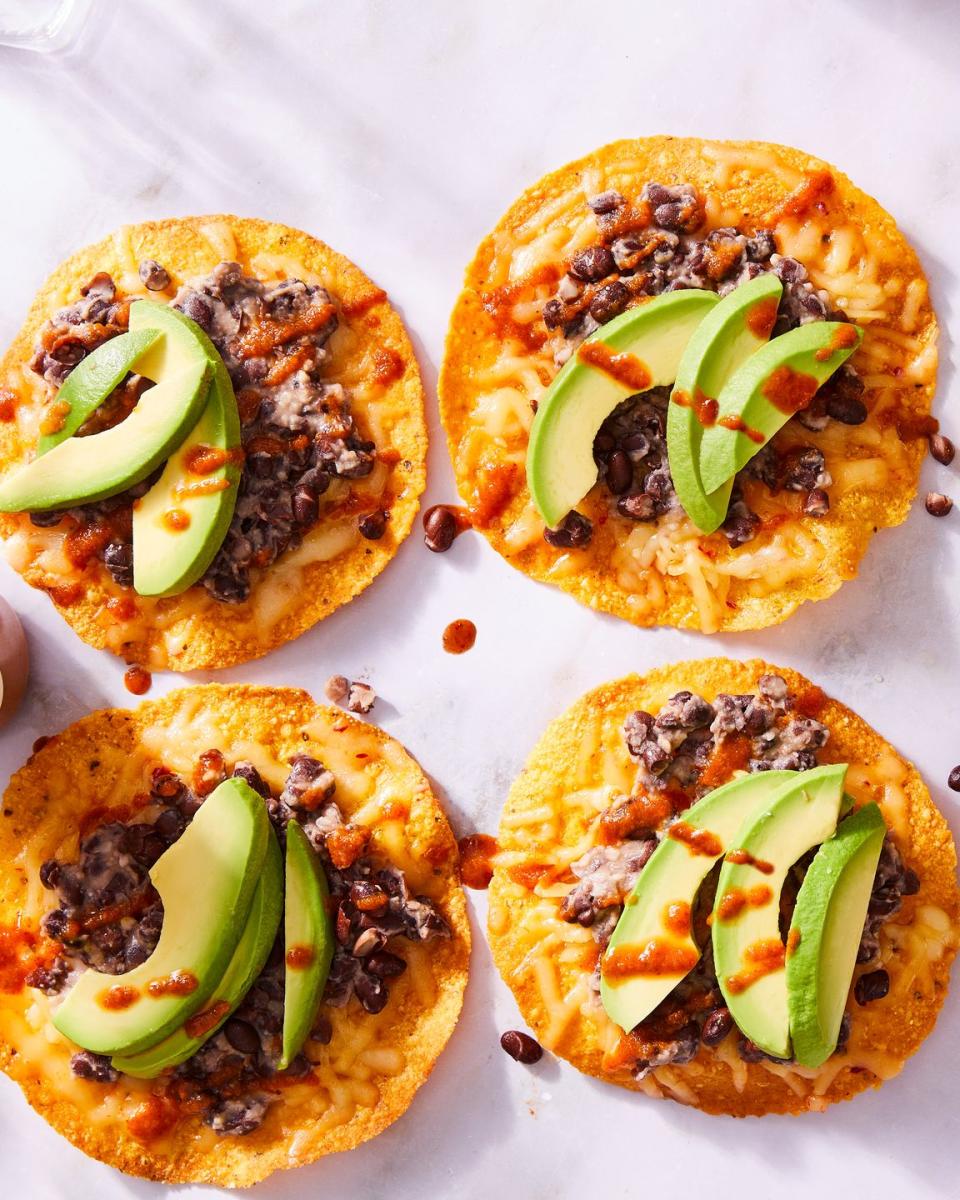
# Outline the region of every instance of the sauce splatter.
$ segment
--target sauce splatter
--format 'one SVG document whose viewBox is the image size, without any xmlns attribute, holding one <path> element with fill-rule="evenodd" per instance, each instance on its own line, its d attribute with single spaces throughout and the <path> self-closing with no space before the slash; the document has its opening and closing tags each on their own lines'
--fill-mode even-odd
<svg viewBox="0 0 960 1200">
<path fill-rule="evenodd" d="M 18 400 L 17 394 L 10 389 L 0 388 L 0 421 L 13 421 L 15 417 Z"/>
<path fill-rule="evenodd" d="M 648 367 L 637 356 L 625 351 L 617 352 L 601 341 L 582 343 L 577 352 L 577 358 L 585 364 L 601 371 L 611 377 L 618 383 L 634 392 L 641 392 L 649 389 L 653 380 Z"/>
<path fill-rule="evenodd" d="M 229 489 L 232 485 L 230 480 L 225 477 L 219 477 L 214 479 L 206 479 L 191 483 L 181 483 L 176 486 L 173 493 L 175 499 L 179 501 L 218 493 Z M 186 519 L 189 525 L 189 518 L 188 514 L 182 514 Z"/>
<path fill-rule="evenodd" d="M 339 871 L 349 868 L 365 851 L 371 836 L 370 830 L 361 826 L 348 825 L 339 827 L 331 832 L 326 838 L 326 848 L 333 864 Z"/>
<path fill-rule="evenodd" d="M 191 1039 L 201 1037 L 217 1026 L 225 1015 L 229 1012 L 230 1006 L 226 1001 L 217 1001 L 209 1008 L 201 1011 L 188 1019 L 184 1025 L 184 1030 Z"/>
<path fill-rule="evenodd" d="M 527 350 L 539 350 L 546 341 L 546 333 L 537 321 L 521 322 L 514 317 L 513 308 L 523 295 L 542 284 L 556 283 L 561 274 L 561 268 L 554 264 L 546 264 L 521 279 L 483 294 L 480 301 L 491 320 L 497 337 L 501 340 L 513 339 L 522 343 Z"/>
<path fill-rule="evenodd" d="M 172 1130 L 179 1118 L 174 1106 L 162 1097 L 151 1095 L 139 1105 L 133 1114 L 126 1122 L 130 1134 L 139 1141 L 146 1143 L 156 1140 Z"/>
<path fill-rule="evenodd" d="M 373 287 L 356 296 L 341 300 L 341 310 L 344 316 L 349 318 L 366 314 L 368 310 L 387 300 L 387 293 L 378 287 Z"/>
<path fill-rule="evenodd" d="M 199 985 L 198 979 L 192 972 L 178 970 L 149 981 L 147 988 L 149 995 L 155 998 L 161 998 L 167 996 L 184 996 L 192 994 Z"/>
<path fill-rule="evenodd" d="M 799 929 L 795 927 L 789 930 L 786 946 L 786 958 L 790 958 L 796 951 L 801 941 L 801 933 Z"/>
<path fill-rule="evenodd" d="M 640 792 L 605 810 L 601 815 L 599 825 L 599 840 L 605 844 L 616 844 L 639 832 L 655 831 L 664 821 L 674 813 L 674 806 L 668 796 L 662 792 L 652 793 Z"/>
<path fill-rule="evenodd" d="M 711 857 L 718 857 L 723 851 L 723 845 L 721 841 L 715 834 L 708 830 L 695 828 L 685 821 L 676 821 L 667 831 L 668 837 L 685 845 L 692 854 Z"/>
<path fill-rule="evenodd" d="M 761 388 L 761 394 L 776 408 L 783 413 L 792 415 L 807 408 L 818 388 L 818 381 L 813 376 L 794 370 L 785 363 L 773 370 Z"/>
<path fill-rule="evenodd" d="M 763 939 L 748 946 L 744 952 L 745 965 L 743 969 L 726 979 L 726 988 L 733 995 L 741 994 L 760 979 L 784 967 L 786 954 L 785 947 L 780 939 Z"/>
<path fill-rule="evenodd" d="M 663 923 L 667 931 L 681 937 L 689 935 L 691 930 L 691 911 L 689 903 L 681 900 L 667 905 L 663 914 Z"/>
<path fill-rule="evenodd" d="M 474 493 L 476 497 L 469 507 L 470 524 L 482 528 L 487 527 L 509 504 L 514 495 L 518 482 L 518 469 L 515 463 L 482 464 L 477 472 Z"/>
<path fill-rule="evenodd" d="M 823 711 L 828 701 L 826 694 L 821 688 L 815 685 L 811 685 L 794 695 L 793 710 L 806 717 L 818 717 Z"/>
<path fill-rule="evenodd" d="M 813 207 L 822 206 L 827 197 L 834 191 L 835 182 L 831 173 L 826 170 L 818 170 L 807 175 L 802 183 L 777 207 L 768 215 L 765 224 L 770 226 L 783 218 L 803 218 Z"/>
<path fill-rule="evenodd" d="M 62 430 L 71 411 L 71 406 L 64 402 L 56 402 L 45 409 L 39 425 L 39 432 L 46 436 L 57 434 Z"/>
<path fill-rule="evenodd" d="M 303 944 L 290 947 L 285 953 L 285 965 L 292 970 L 303 970 L 310 966 L 315 960 L 315 952 L 312 946 Z"/>
<path fill-rule="evenodd" d="M 236 358 L 242 360 L 261 357 L 298 337 L 314 333 L 335 317 L 336 311 L 334 304 L 312 305 L 303 312 L 286 321 L 267 320 L 251 326 L 233 342 L 231 348 Z"/>
<path fill-rule="evenodd" d="M 98 995 L 97 999 L 100 1006 L 109 1011 L 122 1011 L 132 1006 L 141 997 L 138 988 L 127 985 L 114 985 L 104 990 Z"/>
<path fill-rule="evenodd" d="M 181 509 L 172 509 L 165 512 L 162 516 L 162 523 L 170 532 L 181 532 L 187 529 L 190 524 L 190 515 Z"/>
<path fill-rule="evenodd" d="M 53 601 L 61 607 L 69 607 L 77 602 L 83 597 L 85 589 L 82 584 L 76 582 L 67 584 L 49 586 L 44 589 Z"/>
<path fill-rule="evenodd" d="M 686 946 L 679 946 L 654 938 L 643 944 L 620 946 L 607 951 L 602 960 L 601 970 L 605 978 L 623 978 L 643 976 L 686 975 L 697 963 L 699 956 L 696 950 Z"/>
<path fill-rule="evenodd" d="M 388 347 L 376 349 L 373 356 L 373 379 L 383 387 L 387 387 L 401 378 L 405 373 L 406 365 L 402 356 L 396 351 Z"/>
<path fill-rule="evenodd" d="M 896 432 L 899 439 L 905 443 L 912 441 L 926 438 L 939 431 L 939 420 L 926 414 L 904 414 L 895 417 Z M 881 418 L 881 424 L 887 424 L 891 421 L 884 422 Z"/>
<path fill-rule="evenodd" d="M 152 676 L 147 670 L 137 664 L 128 668 L 124 675 L 124 684 L 127 690 L 134 695 L 143 695 L 148 691 L 152 683 Z"/>
<path fill-rule="evenodd" d="M 855 326 L 849 323 L 841 323 L 833 333 L 827 345 L 817 350 L 814 356 L 817 361 L 824 362 L 829 360 L 833 355 L 841 350 L 846 349 L 856 344 L 857 340 L 857 332 Z"/>
<path fill-rule="evenodd" d="M 470 650 L 475 644 L 477 633 L 475 624 L 467 619 L 457 619 L 449 624 L 444 630 L 442 638 L 443 649 L 447 652 L 453 654 L 461 654 Z"/>
<path fill-rule="evenodd" d="M 715 907 L 716 919 L 722 922 L 727 922 L 735 919 L 748 907 L 761 907 L 773 900 L 773 893 L 771 888 L 763 883 L 749 889 L 733 888 L 728 891 L 720 898 Z"/>
<path fill-rule="evenodd" d="M 776 321 L 779 303 L 777 297 L 768 297 L 759 301 L 751 308 L 747 314 L 745 322 L 748 329 L 757 338 L 764 341 L 768 339 Z"/>
<path fill-rule="evenodd" d="M 493 873 L 492 857 L 497 853 L 498 847 L 496 840 L 491 836 L 483 834 L 472 834 L 459 839 L 458 846 L 460 857 L 461 880 L 466 886 L 479 890 L 484 890 L 489 886 Z"/>
<path fill-rule="evenodd" d="M 41 942 L 39 935 L 32 931 L 14 926 L 0 929 L 0 994 L 17 994 L 23 989 L 29 976 L 37 967 L 48 965 L 56 957 L 57 942 Z"/>
<path fill-rule="evenodd" d="M 719 419 L 717 423 L 722 427 L 733 431 L 742 433 L 757 444 L 762 444 L 765 440 L 765 435 L 761 432 L 751 427 L 745 423 L 742 417 L 738 416 L 727 416 Z"/>
<path fill-rule="evenodd" d="M 533 890 L 540 881 L 546 876 L 550 876 L 553 870 L 550 865 L 533 862 L 517 863 L 508 868 L 506 872 L 511 881 L 529 890 Z"/>
<path fill-rule="evenodd" d="M 709 427 L 716 423 L 718 412 L 718 402 L 704 393 L 701 389 L 697 388 L 692 399 L 687 393 L 679 390 L 672 393 L 671 401 L 682 407 L 692 408 L 695 416 L 699 423 L 705 427 Z"/>
<path fill-rule="evenodd" d="M 725 857 L 728 862 L 739 865 L 748 865 L 752 866 L 764 874 L 772 874 L 774 870 L 773 864 L 765 860 L 757 859 L 749 852 L 743 849 L 733 849 L 727 853 Z"/>
</svg>

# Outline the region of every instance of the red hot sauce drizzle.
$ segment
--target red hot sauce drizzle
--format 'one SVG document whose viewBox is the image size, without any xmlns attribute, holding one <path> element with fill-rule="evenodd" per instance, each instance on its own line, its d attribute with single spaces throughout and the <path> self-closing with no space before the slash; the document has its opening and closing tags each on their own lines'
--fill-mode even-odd
<svg viewBox="0 0 960 1200">
<path fill-rule="evenodd" d="M 641 392 L 651 388 L 652 376 L 647 366 L 636 356 L 627 352 L 615 352 L 605 342 L 583 342 L 577 351 L 577 356 L 580 361 L 603 372 L 620 384 L 634 392 Z"/>
<path fill-rule="evenodd" d="M 192 1038 L 201 1037 L 217 1026 L 225 1015 L 229 1012 L 230 1006 L 226 1001 L 217 1001 L 212 1006 L 197 1013 L 185 1022 L 184 1029 L 188 1036 Z"/>
<path fill-rule="evenodd" d="M 743 910 L 749 907 L 762 907 L 773 899 L 773 893 L 771 888 L 763 883 L 748 889 L 734 888 L 725 893 L 719 900 L 715 909 L 716 919 L 722 922 L 731 921 L 738 917 Z"/>
<path fill-rule="evenodd" d="M 823 362 L 827 361 L 838 351 L 849 348 L 855 344 L 857 339 L 856 329 L 852 323 L 842 323 L 834 332 L 829 343 L 815 352 L 816 361 Z"/>
<path fill-rule="evenodd" d="M 738 865 L 748 865 L 752 866 L 764 874 L 772 874 L 774 869 L 774 865 L 766 860 L 757 859 L 750 853 L 743 849 L 733 849 L 727 853 L 725 857 L 728 862 Z"/>
<path fill-rule="evenodd" d="M 671 396 L 671 401 L 681 407 L 687 407 L 692 409 L 697 420 L 703 427 L 709 427 L 716 423 L 718 412 L 718 401 L 706 395 L 701 389 L 696 388 L 692 401 L 689 395 L 681 390 L 674 391 Z"/>
<path fill-rule="evenodd" d="M 723 851 L 723 845 L 719 838 L 709 830 L 695 828 L 685 821 L 676 821 L 667 831 L 667 836 L 684 844 L 691 854 L 712 857 L 718 857 Z"/>
<path fill-rule="evenodd" d="M 795 952 L 801 941 L 801 931 L 797 928 L 791 928 L 788 934 L 786 946 L 786 958 L 790 958 Z"/>
<path fill-rule="evenodd" d="M 776 321 L 779 303 L 777 297 L 768 297 L 755 303 L 747 314 L 745 322 L 748 329 L 759 339 L 764 341 L 768 339 Z"/>
<path fill-rule="evenodd" d="M 792 416 L 808 407 L 819 386 L 815 377 L 796 371 L 784 363 L 771 372 L 761 389 L 761 394 L 776 408 L 781 412 Z"/>
<path fill-rule="evenodd" d="M 97 999 L 100 1006 L 109 1011 L 121 1011 L 130 1007 L 141 997 L 137 988 L 126 985 L 114 985 L 104 990 L 98 995 Z"/>
<path fill-rule="evenodd" d="M 465 886 L 479 890 L 486 889 L 490 884 L 493 873 L 492 857 L 498 852 L 497 842 L 492 836 L 480 833 L 462 837 L 458 843 L 461 878 Z"/>
<path fill-rule="evenodd" d="M 735 432 L 741 432 L 751 440 L 757 444 L 761 444 L 766 440 L 764 434 L 746 424 L 740 416 L 727 416 L 719 419 L 717 423 L 722 427 Z"/>
<path fill-rule="evenodd" d="M 681 937 L 689 936 L 692 925 L 690 904 L 684 901 L 670 902 L 665 908 L 663 915 L 663 925 L 670 932 Z"/>
<path fill-rule="evenodd" d="M 745 948 L 744 955 L 745 964 L 744 969 L 726 979 L 727 990 L 734 995 L 740 994 L 760 979 L 784 967 L 786 954 L 786 948 L 778 938 L 759 940 Z"/>
<path fill-rule="evenodd" d="M 442 637 L 443 648 L 446 652 L 459 655 L 468 651 L 472 648 L 476 641 L 477 631 L 475 624 L 467 619 L 457 619 L 449 624 L 444 630 Z"/>
<path fill-rule="evenodd" d="M 316 957 L 313 947 L 306 945 L 295 945 L 286 950 L 285 961 L 287 968 L 294 970 L 303 970 L 310 966 Z"/>
<path fill-rule="evenodd" d="M 199 985 L 197 977 L 190 971 L 178 970 L 166 975 L 149 981 L 147 988 L 149 995 L 155 998 L 161 998 L 167 996 L 184 996 L 192 994 Z"/>
<path fill-rule="evenodd" d="M 609 979 L 643 976 L 685 975 L 696 965 L 699 955 L 695 949 L 654 938 L 642 944 L 619 946 L 608 951 L 602 958 L 602 974 Z"/>
</svg>

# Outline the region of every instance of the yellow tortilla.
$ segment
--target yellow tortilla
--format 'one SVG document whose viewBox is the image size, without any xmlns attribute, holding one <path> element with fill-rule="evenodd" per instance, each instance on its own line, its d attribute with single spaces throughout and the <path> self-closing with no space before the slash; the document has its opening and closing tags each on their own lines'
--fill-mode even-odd
<svg viewBox="0 0 960 1200">
<path fill-rule="evenodd" d="M 241 606 L 217 602 L 198 584 L 179 597 L 156 600 L 119 588 L 98 561 L 79 572 L 63 555 L 64 529 L 37 530 L 26 515 L 0 515 L 0 537 L 6 540 L 6 556 L 30 584 L 47 591 L 63 616 L 86 642 L 155 669 L 195 670 L 227 667 L 253 659 L 296 637 L 363 590 L 389 562 L 412 526 L 425 483 L 426 438 L 422 384 L 414 352 L 401 320 L 383 293 L 350 261 L 310 235 L 277 223 L 223 215 L 155 221 L 128 227 L 74 254 L 51 275 L 35 300 L 24 325 L 0 363 L 0 386 L 16 396 L 15 419 L 0 421 L 0 472 L 7 472 L 33 456 L 43 412 L 56 391 L 28 368 L 39 330 L 57 309 L 79 298 L 81 287 L 99 270 L 112 275 L 120 296 L 170 300 L 182 283 L 207 274 L 221 261 L 237 261 L 249 273 L 267 282 L 293 277 L 327 286 L 337 303 L 340 325 L 329 341 L 324 378 L 349 390 L 360 435 L 372 439 L 384 457 L 367 479 L 334 482 L 321 500 L 321 518 L 299 550 L 288 550 L 269 568 L 254 571 L 251 598 Z M 383 538 L 369 541 L 358 534 L 356 513 L 374 509 L 381 503 L 390 510 Z M 137 263 L 147 258 L 157 260 L 171 275 L 170 289 L 149 293 L 138 278 Z M 136 603 L 131 615 L 122 601 Z"/>
<path fill-rule="evenodd" d="M 760 675 L 772 671 L 782 675 L 795 696 L 812 687 L 801 675 L 757 660 L 739 663 L 721 658 L 680 663 L 606 684 L 587 694 L 549 726 L 511 790 L 501 822 L 490 894 L 489 929 L 495 962 L 516 997 L 523 1016 L 542 1043 L 582 1071 L 620 1086 L 693 1105 L 713 1114 L 740 1116 L 818 1111 L 895 1075 L 932 1029 L 946 994 L 950 966 L 960 942 L 960 905 L 953 838 L 916 769 L 852 711 L 830 698 L 817 716 L 831 731 L 820 761 L 849 762 L 846 788 L 859 801 L 877 800 L 904 861 L 918 873 L 921 887 L 881 929 L 881 959 L 890 976 L 889 997 L 863 1006 L 850 1002 L 851 1034 L 846 1054 L 834 1056 L 817 1070 L 741 1062 L 733 1034 L 715 1051 L 702 1046 L 690 1064 L 659 1068 L 638 1084 L 626 1069 L 604 1070 L 603 1056 L 615 1046 L 620 1033 L 598 1004 L 587 1003 L 586 981 L 596 960 L 591 932 L 556 916 L 560 901 L 574 881 L 567 869 L 593 846 L 598 816 L 617 793 L 631 793 L 635 772 L 620 731 L 627 714 L 639 708 L 654 713 L 674 694 L 686 688 L 712 701 L 718 693 L 755 693 Z M 552 867 L 531 888 L 518 881 L 538 875 L 529 868 Z"/>
<path fill-rule="evenodd" d="M 88 715 L 48 741 L 14 776 L 4 798 L 0 828 L 0 932 L 16 926 L 36 931 L 54 896 L 39 885 L 38 868 L 46 858 L 76 855 L 80 823 L 94 826 L 110 819 L 109 809 L 139 807 L 134 797 L 148 788 L 151 768 L 161 763 L 189 780 L 201 752 L 216 746 L 228 762 L 250 760 L 276 789 L 283 785 L 291 756 L 301 751 L 319 757 L 337 776 L 336 798 L 345 816 L 372 829 L 371 853 L 405 870 L 412 891 L 434 900 L 451 927 L 454 937 L 421 945 L 403 940 L 399 948 L 409 967 L 393 984 L 387 1007 L 376 1016 L 365 1013 L 354 999 L 344 1008 L 327 1008 L 334 1035 L 328 1047 L 308 1041 L 305 1051 L 314 1062 L 320 1085 L 287 1087 L 257 1130 L 247 1136 L 217 1136 L 194 1116 L 183 1116 L 170 1135 L 146 1143 L 133 1136 L 126 1122 L 149 1097 L 151 1084 L 123 1078 L 113 1086 L 80 1081 L 68 1069 L 73 1046 L 51 1026 L 49 999 L 31 988 L 0 996 L 0 1067 L 22 1087 L 29 1102 L 54 1128 L 84 1152 L 129 1173 L 165 1182 L 247 1186 L 282 1168 L 301 1165 L 373 1137 L 403 1114 L 429 1073 L 458 1020 L 467 974 L 470 938 L 453 834 L 424 774 L 404 749 L 384 732 L 333 709 L 316 706 L 307 693 L 294 689 L 211 685 L 181 690 L 132 710 L 104 710 Z"/>
<path fill-rule="evenodd" d="M 614 142 L 544 177 L 517 200 L 477 250 L 452 316 L 439 385 L 442 417 L 461 495 L 474 514 L 474 523 L 510 563 L 534 579 L 555 584 L 592 608 L 616 614 L 638 625 L 670 625 L 710 632 L 762 628 L 782 621 L 804 601 L 824 599 L 854 575 L 874 531 L 903 522 L 914 495 L 925 447 L 923 438 L 901 441 L 896 430 L 898 418 L 929 414 L 935 383 L 937 325 L 918 258 L 889 215 L 834 167 L 796 149 L 757 142 L 708 142 L 694 138 L 651 137 Z M 557 372 L 551 339 L 537 349 L 540 310 L 557 283 L 538 282 L 599 237 L 586 197 L 614 188 L 636 203 L 646 182 L 691 183 L 706 203 L 706 225 L 696 236 L 726 225 L 750 233 L 763 224 L 772 227 L 780 253 L 798 258 L 816 284 L 866 332 L 853 362 L 864 383 L 869 419 L 859 427 L 832 422 L 819 434 L 791 423 L 774 441 L 783 450 L 802 444 L 822 448 L 833 480 L 830 513 L 822 519 L 803 515 L 801 493 L 772 494 L 759 482 L 748 484 L 747 501 L 765 523 L 753 541 L 732 550 L 721 532 L 705 537 L 680 513 L 652 524 L 634 523 L 616 513 L 604 488 L 595 487 L 577 508 L 594 522 L 593 544 L 584 551 L 557 550 L 543 542 L 543 526 L 526 487 L 524 463 L 533 409 Z M 794 203 L 827 172 L 833 181 L 822 212 L 814 205 L 799 218 L 780 210 L 789 197 Z"/>
</svg>

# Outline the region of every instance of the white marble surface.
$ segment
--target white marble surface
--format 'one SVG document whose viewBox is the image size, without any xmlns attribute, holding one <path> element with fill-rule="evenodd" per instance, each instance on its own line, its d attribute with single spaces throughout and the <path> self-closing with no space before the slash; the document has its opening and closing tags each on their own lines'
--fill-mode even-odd
<svg viewBox="0 0 960 1200">
<path fill-rule="evenodd" d="M 473 247 L 517 193 L 546 170 L 618 136 L 665 132 L 777 140 L 801 146 L 838 164 L 896 215 L 922 255 L 945 329 L 938 410 L 948 432 L 958 434 L 955 339 L 960 299 L 954 257 L 960 184 L 960 10 L 947 1 L 833 0 L 787 4 L 541 0 L 365 3 L 98 0 L 88 32 L 73 55 L 44 59 L 0 50 L 0 211 L 3 252 L 0 341 L 10 338 L 43 275 L 70 250 L 128 220 L 222 210 L 277 218 L 313 231 L 355 259 L 388 290 L 410 324 L 431 396 L 430 502 L 452 498 L 452 474 L 436 425 L 433 388 L 448 314 Z M 920 766 L 958 831 L 960 807 L 943 783 L 960 754 L 957 666 L 960 512 L 937 524 L 918 506 L 904 527 L 880 535 L 856 582 L 767 633 L 718 637 L 632 629 L 515 574 L 478 538 L 464 536 L 446 557 L 429 556 L 415 536 L 369 592 L 307 636 L 228 678 L 321 687 L 328 673 L 369 674 L 383 697 L 376 716 L 416 754 L 442 790 L 458 833 L 494 828 L 505 791 L 544 724 L 587 688 L 620 673 L 688 656 L 760 654 L 803 670 L 857 709 Z M 670 1196 L 754 1197 L 955 1196 L 960 996 L 953 996 L 934 1034 L 896 1082 L 821 1116 L 735 1123 L 607 1088 L 548 1058 L 531 1070 L 513 1063 L 497 1047 L 498 1033 L 519 1020 L 478 936 L 466 1009 L 452 1042 L 406 1116 L 372 1144 L 263 1184 L 263 1196 L 439 1197 L 626 1197 L 657 1189 Z M 45 602 L 2 565 L 0 590 L 23 612 L 35 661 L 30 702 L 0 739 L 0 783 L 25 758 L 33 739 L 104 703 L 127 703 L 120 662 L 80 644 Z M 30 1199 L 157 1196 L 159 1189 L 91 1162 L 59 1138 L 0 1080 L 0 1165 L 3 1194 Z M 472 617 L 480 628 L 476 649 L 459 659 L 442 653 L 439 633 L 451 618 Z M 929 461 L 921 484 L 959 492 L 955 474 Z M 173 676 L 156 679 L 152 694 L 182 682 Z"/>
</svg>

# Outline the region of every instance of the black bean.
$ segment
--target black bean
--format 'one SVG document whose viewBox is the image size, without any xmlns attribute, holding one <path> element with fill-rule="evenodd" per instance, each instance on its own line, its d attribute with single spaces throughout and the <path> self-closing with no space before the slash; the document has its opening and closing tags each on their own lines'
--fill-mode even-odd
<svg viewBox="0 0 960 1200">
<path fill-rule="evenodd" d="M 591 302 L 589 312 L 601 325 L 620 313 L 626 308 L 630 298 L 630 292 L 624 284 L 617 280 L 603 286 L 599 289 Z"/>
<path fill-rule="evenodd" d="M 359 521 L 358 528 L 361 536 L 369 540 L 379 540 L 385 533 L 387 521 L 387 513 L 381 510 L 364 515 Z"/>
<path fill-rule="evenodd" d="M 955 448 L 953 442 L 943 434 L 935 433 L 929 437 L 929 445 L 930 451 L 935 460 L 943 465 L 949 465 L 955 457 Z"/>
<path fill-rule="evenodd" d="M 607 214 L 614 211 L 626 203 L 625 198 L 619 193 L 613 190 L 609 190 L 591 197 L 587 203 L 591 210 L 598 215 Z"/>
<path fill-rule="evenodd" d="M 293 492 L 292 501 L 292 514 L 296 523 L 302 526 L 311 526 L 316 522 L 318 515 L 318 498 L 310 488 L 300 486 Z"/>
<path fill-rule="evenodd" d="M 931 515 L 939 518 L 947 515 L 951 510 L 953 506 L 953 501 L 947 496 L 940 493 L 928 492 L 925 501 L 925 505 L 927 512 Z"/>
<path fill-rule="evenodd" d="M 184 785 L 177 775 L 163 768 L 154 768 L 151 781 L 151 794 L 155 797 L 167 800 L 173 800 L 181 794 Z"/>
<path fill-rule="evenodd" d="M 823 517 L 829 512 L 830 504 L 829 497 L 826 491 L 822 489 L 813 489 L 807 495 L 804 501 L 803 510 L 806 515 L 817 517 Z"/>
<path fill-rule="evenodd" d="M 620 514 L 632 520 L 642 522 L 648 522 L 656 519 L 656 503 L 653 497 L 643 492 L 636 492 L 619 498 L 617 505 L 617 509 Z"/>
<path fill-rule="evenodd" d="M 905 868 L 901 886 L 901 893 L 904 895 L 916 895 L 920 888 L 920 879 L 916 872 L 910 868 Z"/>
<path fill-rule="evenodd" d="M 712 1047 L 720 1044 L 732 1030 L 734 1022 L 729 1009 L 723 1006 L 719 1006 L 710 1012 L 704 1022 L 701 1033 L 701 1038 L 704 1044 Z"/>
<path fill-rule="evenodd" d="M 553 329 L 558 327 L 564 323 L 565 317 L 565 307 L 561 300 L 555 297 L 545 303 L 542 313 L 544 323 L 548 329 Z"/>
<path fill-rule="evenodd" d="M 511 1030 L 504 1033 L 500 1039 L 500 1044 L 503 1050 L 514 1060 L 527 1065 L 534 1064 L 541 1059 L 543 1052 L 541 1045 L 531 1036 L 523 1032 L 515 1030 Z"/>
<path fill-rule="evenodd" d="M 598 245 L 579 251 L 571 261 L 569 270 L 572 275 L 586 282 L 597 282 L 613 272 L 615 268 L 613 257 L 609 249 L 602 245 Z"/>
<path fill-rule="evenodd" d="M 592 523 L 580 513 L 572 510 L 555 530 L 545 529 L 544 538 L 548 544 L 557 548 L 567 549 L 582 548 L 589 544 L 592 537 Z"/>
<path fill-rule="evenodd" d="M 350 890 L 350 900 L 359 910 L 365 913 L 380 913 L 388 906 L 389 899 L 386 893 L 376 884 L 369 880 L 361 879 L 352 883 Z"/>
<path fill-rule="evenodd" d="M 446 505 L 434 505 L 423 516 L 424 542 L 428 549 L 436 553 L 441 553 L 447 551 L 453 543 L 458 531 L 458 524 L 455 514 Z"/>
<path fill-rule="evenodd" d="M 406 961 L 402 958 L 385 950 L 380 950 L 370 955 L 366 961 L 366 969 L 372 974 L 380 978 L 392 978 L 403 974 L 407 967 Z"/>
<path fill-rule="evenodd" d="M 881 968 L 861 976 L 855 984 L 854 992 L 857 1003 L 862 1006 L 885 997 L 889 990 L 889 975 L 885 969 Z"/>
<path fill-rule="evenodd" d="M 39 873 L 40 881 L 43 887 L 48 889 L 52 889 L 56 887 L 60 871 L 60 865 L 56 859 L 51 859 L 44 862 L 41 866 Z"/>
<path fill-rule="evenodd" d="M 158 816 L 154 824 L 155 831 L 169 843 L 174 842 L 182 833 L 184 826 L 184 822 L 180 813 L 175 808 L 168 808 Z"/>
<path fill-rule="evenodd" d="M 626 492 L 632 484 L 633 478 L 633 469 L 631 461 L 627 454 L 621 450 L 617 450 L 611 455 L 607 465 L 606 478 L 607 486 L 612 494 L 619 496 Z"/>
<path fill-rule="evenodd" d="M 166 289 L 170 284 L 170 278 L 168 273 L 157 261 L 150 259 L 145 259 L 139 265 L 139 277 L 149 291 L 157 291 Z"/>
<path fill-rule="evenodd" d="M 326 1016 L 320 1015 L 316 1018 L 313 1027 L 309 1036 L 311 1040 L 323 1045 L 327 1045 L 331 1042 L 333 1034 L 332 1024 Z"/>
<path fill-rule="evenodd" d="M 196 292 L 190 292 L 182 304 L 182 310 L 186 316 L 193 320 L 204 330 L 209 330 L 213 316 L 213 310 L 209 302 Z"/>
<path fill-rule="evenodd" d="M 948 778 L 948 786 L 953 790 L 960 793 L 960 765 L 953 767 Z"/>
<path fill-rule="evenodd" d="M 72 1072 L 79 1078 L 94 1082 L 105 1083 L 115 1082 L 119 1077 L 118 1073 L 112 1066 L 109 1057 L 87 1051 L 81 1051 L 71 1057 L 70 1064 Z"/>
<path fill-rule="evenodd" d="M 862 424 L 867 418 L 868 412 L 865 404 L 858 396 L 850 394 L 844 389 L 839 389 L 834 392 L 830 393 L 825 404 L 826 413 L 835 420 L 851 426 Z"/>
<path fill-rule="evenodd" d="M 247 1022 L 236 1017 L 231 1017 L 224 1025 L 223 1032 L 226 1039 L 232 1048 L 244 1055 L 253 1056 L 260 1051 L 261 1045 L 259 1036 L 255 1028 Z"/>
<path fill-rule="evenodd" d="M 264 780 L 257 769 L 249 762 L 240 762 L 235 765 L 233 772 L 233 777 L 242 779 L 254 791 L 265 799 L 270 798 L 271 794 L 269 786 Z"/>
</svg>

